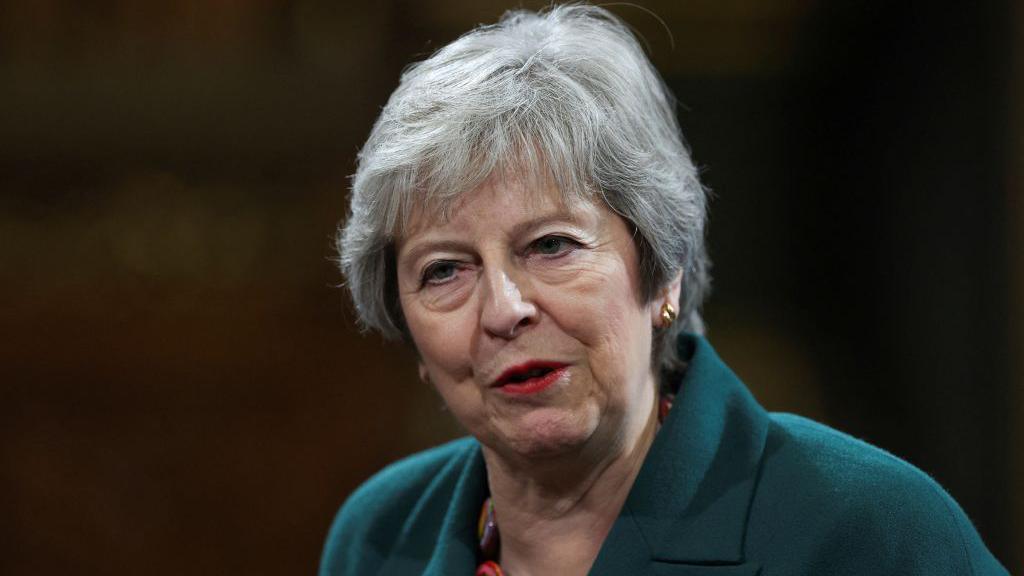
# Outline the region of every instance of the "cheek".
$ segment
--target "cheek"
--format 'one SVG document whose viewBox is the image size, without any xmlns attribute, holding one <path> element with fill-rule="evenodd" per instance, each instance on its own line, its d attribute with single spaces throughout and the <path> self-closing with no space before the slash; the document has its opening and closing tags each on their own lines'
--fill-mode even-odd
<svg viewBox="0 0 1024 576">
<path fill-rule="evenodd" d="M 624 265 L 616 268 L 602 272 L 592 271 L 580 276 L 575 290 L 570 291 L 572 296 L 566 298 L 563 307 L 562 324 L 567 333 L 571 334 L 587 348 L 592 371 L 596 379 L 617 382 L 645 375 L 651 348 L 651 329 L 648 309 L 639 302 Z"/>
<path fill-rule="evenodd" d="M 441 313 L 428 310 L 414 303 L 409 306 L 403 301 L 403 312 L 415 346 L 423 362 L 431 373 L 431 380 L 437 384 L 441 381 L 449 381 L 466 377 L 469 365 L 468 358 L 469 343 L 474 327 L 466 322 L 465 315 L 454 312 Z"/>
<path fill-rule="evenodd" d="M 407 322 L 420 358 L 428 373 L 430 384 L 437 392 L 460 424 L 469 430 L 476 430 L 477 408 L 480 402 L 478 387 L 473 384 L 473 370 L 469 354 L 472 329 L 455 314 L 434 315 L 407 318 Z"/>
<path fill-rule="evenodd" d="M 480 388 L 474 383 L 471 356 L 471 343 L 475 327 L 464 315 L 453 313 L 440 314 L 436 313 L 418 314 L 414 311 L 406 316 L 408 326 L 421 361 L 427 370 L 431 385 L 441 397 L 453 417 L 468 431 L 479 438 L 486 438 L 486 413 L 480 409 L 483 403 Z"/>
<path fill-rule="evenodd" d="M 602 332 L 605 339 L 601 347 L 600 360 L 605 364 L 604 368 L 610 373 L 615 374 L 617 381 L 642 379 L 646 375 L 651 347 L 651 333 L 645 312 L 631 301 L 623 301 L 606 309 Z"/>
</svg>

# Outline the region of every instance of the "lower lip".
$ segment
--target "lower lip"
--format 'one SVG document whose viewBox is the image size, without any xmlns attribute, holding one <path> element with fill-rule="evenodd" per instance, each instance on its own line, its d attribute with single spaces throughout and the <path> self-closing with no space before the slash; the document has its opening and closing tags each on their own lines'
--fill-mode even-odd
<svg viewBox="0 0 1024 576">
<path fill-rule="evenodd" d="M 509 383 L 498 387 L 498 390 L 509 395 L 520 396 L 535 394 L 540 392 L 548 388 L 561 378 L 567 368 L 563 367 L 552 371 L 541 377 L 531 379 L 517 383 Z"/>
</svg>

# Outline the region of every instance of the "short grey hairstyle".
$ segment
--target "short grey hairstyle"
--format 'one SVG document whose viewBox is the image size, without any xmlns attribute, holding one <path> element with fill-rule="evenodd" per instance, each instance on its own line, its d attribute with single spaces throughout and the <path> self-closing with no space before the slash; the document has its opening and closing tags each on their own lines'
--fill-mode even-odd
<svg viewBox="0 0 1024 576">
<path fill-rule="evenodd" d="M 431 206 L 444 218 L 460 194 L 474 189 L 494 174 L 513 174 L 523 178 L 553 179 L 567 201 L 598 198 L 632 226 L 639 256 L 642 292 L 649 302 L 681 271 L 680 319 L 667 329 L 656 330 L 652 362 L 665 370 L 680 366 L 673 344 L 679 331 L 704 333 L 699 311 L 709 287 L 709 262 L 705 247 L 706 194 L 679 128 L 673 97 L 626 24 L 604 8 L 581 4 L 553 6 L 540 12 L 510 11 L 497 24 L 478 27 L 403 72 L 400 84 L 384 107 L 358 157 L 358 167 L 352 181 L 350 212 L 337 237 L 338 258 L 361 324 L 390 338 L 408 336 L 397 293 L 395 242 L 413 209 Z"/>
</svg>

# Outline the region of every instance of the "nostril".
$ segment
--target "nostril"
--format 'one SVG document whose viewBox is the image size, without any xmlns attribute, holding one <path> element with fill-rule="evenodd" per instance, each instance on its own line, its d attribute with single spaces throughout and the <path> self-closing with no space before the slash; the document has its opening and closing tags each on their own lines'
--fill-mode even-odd
<svg viewBox="0 0 1024 576">
<path fill-rule="evenodd" d="M 518 329 L 522 327 L 525 327 L 531 323 L 531 319 L 527 316 L 520 319 L 518 323 L 513 326 L 509 333 L 510 338 L 514 337 Z"/>
</svg>

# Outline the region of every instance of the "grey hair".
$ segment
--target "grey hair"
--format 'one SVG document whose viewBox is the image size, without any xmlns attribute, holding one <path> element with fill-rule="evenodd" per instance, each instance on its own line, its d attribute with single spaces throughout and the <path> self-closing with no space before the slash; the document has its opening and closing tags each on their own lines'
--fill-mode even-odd
<svg viewBox="0 0 1024 576">
<path fill-rule="evenodd" d="M 656 333 L 652 362 L 665 370 L 680 366 L 674 344 L 679 331 L 704 333 L 699 311 L 710 285 L 709 264 L 705 246 L 706 196 L 675 117 L 675 100 L 627 26 L 608 10 L 590 5 L 572 4 L 551 7 L 541 12 L 510 11 L 497 24 L 478 27 L 403 72 L 400 83 L 384 107 L 358 157 L 358 166 L 352 182 L 350 213 L 336 240 L 340 263 L 362 327 L 380 331 L 387 339 L 408 336 L 397 293 L 395 243 L 413 208 L 433 207 L 445 218 L 460 195 L 474 189 L 493 174 L 513 174 L 523 178 L 553 178 L 567 202 L 598 197 L 632 226 L 639 254 L 642 295 L 649 302 L 681 272 L 680 320 Z"/>
</svg>

